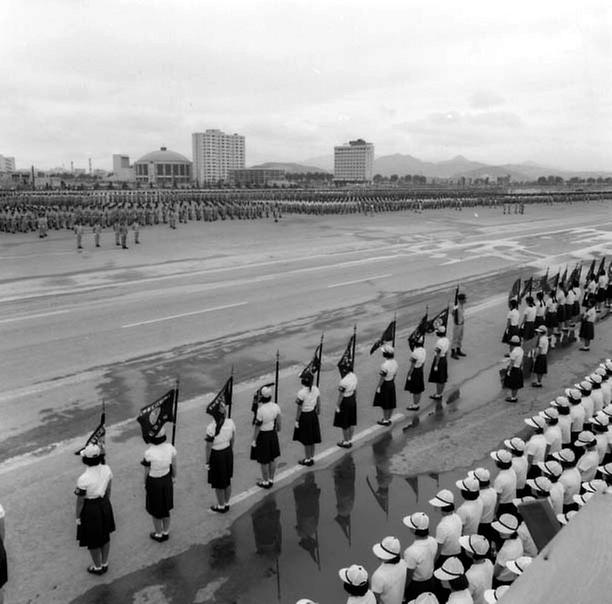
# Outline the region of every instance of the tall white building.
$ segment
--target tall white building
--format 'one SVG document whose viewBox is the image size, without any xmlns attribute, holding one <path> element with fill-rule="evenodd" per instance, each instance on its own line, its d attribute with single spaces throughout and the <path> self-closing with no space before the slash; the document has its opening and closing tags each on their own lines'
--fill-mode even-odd
<svg viewBox="0 0 612 604">
<path fill-rule="evenodd" d="M 126 182 L 131 181 L 135 181 L 135 172 L 134 167 L 130 163 L 129 155 L 117 154 L 113 154 L 112 158 L 113 166 L 113 180 Z"/>
<path fill-rule="evenodd" d="M 207 129 L 204 133 L 192 133 L 193 163 L 193 179 L 200 185 L 214 183 L 221 181 L 228 181 L 229 170 L 245 168 L 245 137 L 237 134 L 228 135 L 217 129 Z"/>
<path fill-rule="evenodd" d="M 0 173 L 11 173 L 16 171 L 15 163 L 15 158 L 6 156 L 0 155 Z"/>
<path fill-rule="evenodd" d="M 346 144 L 334 147 L 334 180 L 345 182 L 368 182 L 372 180 L 373 173 L 374 151 L 374 145 L 361 139 L 357 139 Z"/>
</svg>

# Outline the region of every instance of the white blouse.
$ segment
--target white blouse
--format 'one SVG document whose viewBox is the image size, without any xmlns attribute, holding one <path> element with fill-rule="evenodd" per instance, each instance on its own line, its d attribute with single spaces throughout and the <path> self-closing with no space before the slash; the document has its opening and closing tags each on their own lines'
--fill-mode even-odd
<svg viewBox="0 0 612 604">
<path fill-rule="evenodd" d="M 99 465 L 88 467 L 82 475 L 78 478 L 75 492 L 78 495 L 84 495 L 86 499 L 95 499 L 103 497 L 113 476 L 109 466 L 100 463 Z"/>
<path fill-rule="evenodd" d="M 276 418 L 282 414 L 280 408 L 276 403 L 268 402 L 260 405 L 257 412 L 255 425 L 259 426 L 262 432 L 270 431 L 274 430 Z"/>
<path fill-rule="evenodd" d="M 398 363 L 393 359 L 387 359 L 381 364 L 380 373 L 379 371 L 380 376 L 384 377 L 384 381 L 393 381 L 398 371 Z"/>
<path fill-rule="evenodd" d="M 507 316 L 507 320 L 509 320 L 511 326 L 518 326 L 519 324 L 519 316 L 520 318 L 519 312 L 517 309 L 513 309 L 508 312 Z"/>
<path fill-rule="evenodd" d="M 313 411 L 316 407 L 317 400 L 320 395 L 320 389 L 314 385 L 310 388 L 305 386 L 298 391 L 297 396 L 297 404 L 301 407 L 301 411 L 304 413 Z"/>
<path fill-rule="evenodd" d="M 358 381 L 356 375 L 352 372 L 350 372 L 340 380 L 338 388 L 340 392 L 342 392 L 344 397 L 350 397 L 355 393 L 357 386 Z"/>
<path fill-rule="evenodd" d="M 426 350 L 422 347 L 418 347 L 413 350 L 411 354 L 410 358 L 414 363 L 415 368 L 423 367 L 426 359 Z"/>
<path fill-rule="evenodd" d="M 226 418 L 224 421 L 218 434 L 216 434 L 216 422 L 212 421 L 207 427 L 205 441 L 212 443 L 212 450 L 221 450 L 230 446 L 232 438 L 234 437 L 236 429 L 235 425 L 232 419 Z"/>
<path fill-rule="evenodd" d="M 436 342 L 435 349 L 440 351 L 440 356 L 445 356 L 450 346 L 450 343 L 447 337 L 440 337 Z"/>
<path fill-rule="evenodd" d="M 156 478 L 164 476 L 169 472 L 173 460 L 176 456 L 177 452 L 174 446 L 169 443 L 166 442 L 150 446 L 144 453 L 143 465 L 150 468 L 149 474 L 152 478 Z"/>
</svg>

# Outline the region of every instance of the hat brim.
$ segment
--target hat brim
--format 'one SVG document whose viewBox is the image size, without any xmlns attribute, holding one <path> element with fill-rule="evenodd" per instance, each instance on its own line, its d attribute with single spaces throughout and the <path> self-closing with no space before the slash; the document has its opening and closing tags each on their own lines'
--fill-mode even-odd
<svg viewBox="0 0 612 604">
<path fill-rule="evenodd" d="M 516 532 L 518 528 L 518 527 L 514 529 L 509 528 L 502 524 L 498 521 L 493 521 L 491 524 L 491 528 L 492 528 L 499 533 L 509 535 Z"/>
<path fill-rule="evenodd" d="M 372 546 L 372 550 L 375 556 L 381 560 L 390 560 L 395 558 L 399 556 L 400 552 L 394 554 L 384 549 L 380 543 L 377 543 Z"/>
<path fill-rule="evenodd" d="M 347 573 L 349 569 L 347 568 L 341 568 L 338 572 L 338 574 L 341 580 L 345 583 L 352 584 L 348 578 Z"/>
<path fill-rule="evenodd" d="M 460 576 L 464 576 L 464 572 L 462 575 L 452 574 L 450 574 L 445 571 L 444 571 L 442 567 L 441 567 L 434 571 L 434 575 L 437 579 L 442 580 L 450 581 L 459 578 Z"/>
<path fill-rule="evenodd" d="M 419 530 L 412 522 L 410 516 L 407 516 L 402 519 L 403 524 L 407 527 L 413 530 Z"/>
<path fill-rule="evenodd" d="M 430 499 L 428 503 L 432 506 L 437 508 L 441 508 L 446 507 L 452 505 L 454 505 L 454 502 L 447 502 L 442 500 L 437 497 L 432 498 L 434 499 Z"/>
<path fill-rule="evenodd" d="M 529 479 L 526 481 L 526 485 L 530 487 L 532 490 L 537 491 L 541 493 L 549 494 L 551 492 L 549 491 L 545 491 L 540 488 L 537 484 L 536 480 L 534 479 Z"/>
<path fill-rule="evenodd" d="M 524 571 L 519 568 L 515 560 L 511 560 L 511 561 L 506 562 L 506 568 L 516 575 L 521 575 Z"/>
</svg>

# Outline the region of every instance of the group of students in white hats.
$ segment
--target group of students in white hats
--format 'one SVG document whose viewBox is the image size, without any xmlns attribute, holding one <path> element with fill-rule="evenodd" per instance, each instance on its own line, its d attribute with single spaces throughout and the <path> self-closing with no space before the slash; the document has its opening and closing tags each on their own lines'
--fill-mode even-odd
<svg viewBox="0 0 612 604">
<path fill-rule="evenodd" d="M 412 543 L 402 552 L 399 538 L 390 535 L 372 546 L 372 550 L 380 565 L 370 576 L 363 566 L 355 564 L 339 570 L 339 576 L 348 595 L 347 604 L 492 604 L 499 601 L 515 579 L 522 574 L 537 555 L 538 550 L 520 511 L 521 504 L 534 499 L 547 499 L 561 524 L 567 524 L 582 506 L 597 493 L 612 490 L 612 360 L 606 359 L 578 384 L 567 389 L 542 412 L 523 421 L 534 431 L 526 441 L 519 437 L 504 440 L 504 448 L 491 452 L 490 456 L 497 466 L 495 476 L 483 466 L 469 471 L 466 477 L 455 482 L 460 496 L 447 489 L 440 490 L 428 503 L 442 514 L 435 530 L 431 530 L 428 513 L 420 511 L 404 517 L 402 523 L 411 531 Z M 315 604 L 312 600 L 302 599 L 297 604 Z"/>
</svg>

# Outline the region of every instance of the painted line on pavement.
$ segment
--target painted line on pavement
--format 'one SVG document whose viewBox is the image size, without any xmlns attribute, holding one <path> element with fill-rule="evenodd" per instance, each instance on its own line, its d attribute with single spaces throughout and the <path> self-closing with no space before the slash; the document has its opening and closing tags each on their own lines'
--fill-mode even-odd
<svg viewBox="0 0 612 604">
<path fill-rule="evenodd" d="M 334 288 L 349 285 L 365 282 L 377 279 L 387 278 L 392 276 L 392 274 L 385 274 L 381 275 L 376 275 L 369 277 L 356 280 L 347 281 L 328 285 L 327 288 Z"/>
<path fill-rule="evenodd" d="M 51 316 L 69 313 L 71 309 L 65 309 L 63 310 L 49 311 L 49 312 L 33 314 L 31 315 L 24 315 L 2 319 L 0 319 L 0 324 L 27 320 L 39 318 L 43 318 Z"/>
<path fill-rule="evenodd" d="M 143 325 L 151 324 L 184 317 L 227 309 L 247 305 L 248 301 L 225 305 L 184 313 L 148 320 L 127 324 L 121 326 L 122 328 L 131 328 Z"/>
<path fill-rule="evenodd" d="M 296 464 L 282 471 L 275 476 L 275 484 L 286 480 L 296 474 L 303 469 L 312 471 L 310 468 Z M 258 493 L 266 492 L 265 490 L 257 486 L 253 486 L 231 498 L 229 504 L 234 505 L 239 503 Z M 353 443 L 364 439 L 376 432 L 381 432 L 389 428 L 377 425 L 373 425 L 358 433 L 352 439 Z M 331 446 L 313 457 L 315 461 L 320 461 L 342 450 L 347 452 L 347 449 L 341 449 L 336 446 Z M 402 413 L 397 413 L 391 417 L 392 425 L 395 425 L 407 416 Z"/>
</svg>

